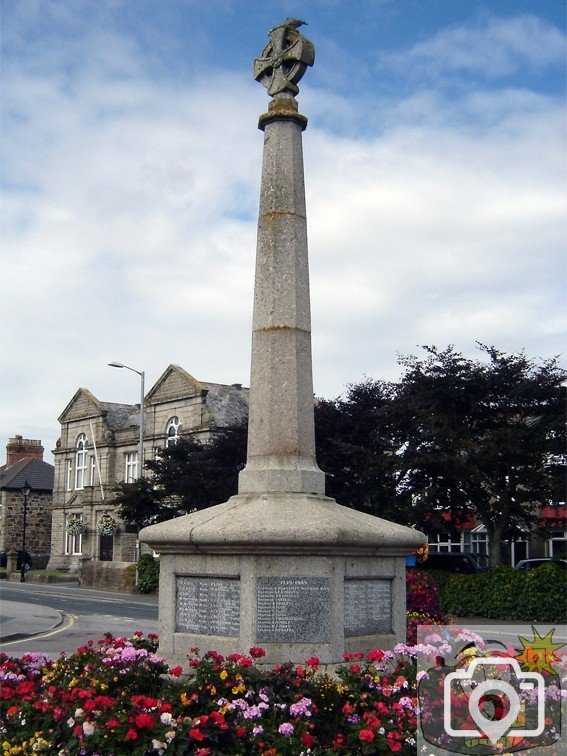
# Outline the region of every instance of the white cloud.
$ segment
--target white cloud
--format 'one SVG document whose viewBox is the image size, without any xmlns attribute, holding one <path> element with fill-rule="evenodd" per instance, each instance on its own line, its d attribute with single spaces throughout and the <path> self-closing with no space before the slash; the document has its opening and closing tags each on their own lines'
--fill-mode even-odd
<svg viewBox="0 0 567 756">
<path fill-rule="evenodd" d="M 490 78 L 497 78 L 512 75 L 524 67 L 540 70 L 551 65 L 560 65 L 564 62 L 565 46 L 565 37 L 556 27 L 533 14 L 510 18 L 485 17 L 477 21 L 444 28 L 431 38 L 415 44 L 407 51 L 381 56 L 381 66 L 394 66 L 409 73 L 413 71 L 421 76 L 425 73 L 449 74 L 454 78 L 464 73 L 481 74 Z"/>
<path fill-rule="evenodd" d="M 219 72 L 205 79 L 161 80 L 151 76 L 137 45 L 125 36 L 93 30 L 57 52 L 55 63 L 34 47 L 29 60 L 5 64 L 4 112 L 5 180 L 3 245 L 8 260 L 2 280 L 5 320 L 3 335 L 3 424 L 6 434 L 25 433 L 54 446 L 57 417 L 79 386 L 87 386 L 102 400 L 135 401 L 136 384 L 105 366 L 111 358 L 147 370 L 149 385 L 173 361 L 203 380 L 248 383 L 254 254 L 262 140 L 255 124 L 267 101 L 264 93 L 236 74 Z M 476 339 L 510 352 L 525 347 L 530 355 L 559 353 L 564 339 L 562 276 L 565 238 L 562 115 L 553 99 L 522 89 L 491 91 L 470 88 L 451 100 L 432 85 L 401 100 L 370 94 L 364 102 L 306 86 L 299 100 L 311 123 L 304 137 L 311 267 L 315 388 L 320 395 L 333 396 L 365 374 L 386 378 L 397 375 L 396 352 L 413 353 L 417 344 L 449 344 L 473 354 Z M 488 44 L 499 43 L 501 72 L 519 55 L 518 40 L 531 28 L 525 19 L 474 26 L 470 34 L 477 59 Z M 434 37 L 428 60 L 455 53 L 458 65 L 473 67 L 474 60 L 458 59 L 454 29 Z M 553 47 L 555 37 L 542 25 L 535 30 Z M 533 44 L 522 55 L 535 60 Z M 335 112 L 342 123 L 340 132 L 332 121 Z M 370 121 L 376 128 L 358 129 Z"/>
</svg>

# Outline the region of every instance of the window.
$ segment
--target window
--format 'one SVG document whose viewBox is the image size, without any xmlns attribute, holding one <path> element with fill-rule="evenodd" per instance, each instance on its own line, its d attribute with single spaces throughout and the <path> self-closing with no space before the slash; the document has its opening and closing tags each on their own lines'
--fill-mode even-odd
<svg viewBox="0 0 567 756">
<path fill-rule="evenodd" d="M 84 489 L 87 466 L 87 461 L 88 455 L 86 450 L 87 442 L 86 434 L 81 434 L 78 438 L 76 448 L 77 448 L 76 457 L 75 482 L 75 490 Z"/>
<path fill-rule="evenodd" d="M 73 483 L 73 460 L 68 458 L 67 463 L 67 473 L 66 490 L 71 492 Z"/>
<path fill-rule="evenodd" d="M 125 482 L 130 483 L 138 478 L 138 452 L 131 452 L 125 454 Z"/>
<path fill-rule="evenodd" d="M 90 459 L 90 484 L 91 486 L 95 486 L 96 482 L 96 463 L 95 456 L 91 454 Z"/>
<path fill-rule="evenodd" d="M 182 424 L 178 417 L 174 416 L 168 421 L 166 429 L 166 447 L 176 444 L 179 438 L 179 431 Z"/>
<path fill-rule="evenodd" d="M 66 531 L 71 517 L 77 520 L 82 520 L 84 516 L 80 513 L 74 513 L 66 516 L 65 521 L 65 555 L 78 555 L 82 554 L 82 534 L 71 534 Z"/>
</svg>

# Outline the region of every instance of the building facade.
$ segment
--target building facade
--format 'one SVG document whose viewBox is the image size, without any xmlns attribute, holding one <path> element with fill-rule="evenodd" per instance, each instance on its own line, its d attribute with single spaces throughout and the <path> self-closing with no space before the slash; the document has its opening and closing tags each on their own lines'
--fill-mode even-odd
<svg viewBox="0 0 567 756">
<path fill-rule="evenodd" d="M 170 365 L 144 398 L 144 427 L 143 460 L 139 460 L 140 405 L 102 402 L 84 387 L 77 391 L 59 418 L 61 434 L 54 452 L 55 474 L 49 568 L 77 571 L 85 560 L 128 563 L 136 560 L 137 529 L 119 520 L 113 508 L 113 490 L 118 482 L 132 482 L 138 478 L 144 461 L 155 457 L 161 449 L 175 442 L 183 434 L 195 434 L 204 442 L 210 439 L 217 428 L 229 427 L 246 419 L 248 411 L 248 390 L 239 384 L 228 385 L 200 382 L 177 365 Z"/>
<path fill-rule="evenodd" d="M 10 439 L 6 449 L 6 464 L 0 467 L 0 551 L 5 552 L 22 550 L 24 539 L 24 506 L 26 507 L 25 550 L 32 558 L 33 568 L 44 568 L 49 560 L 51 537 L 52 503 L 52 494 L 54 483 L 54 466 L 43 460 L 44 448 L 39 440 L 25 439 L 19 434 Z M 29 483 L 30 491 L 26 503 L 23 492 L 23 486 Z"/>
</svg>

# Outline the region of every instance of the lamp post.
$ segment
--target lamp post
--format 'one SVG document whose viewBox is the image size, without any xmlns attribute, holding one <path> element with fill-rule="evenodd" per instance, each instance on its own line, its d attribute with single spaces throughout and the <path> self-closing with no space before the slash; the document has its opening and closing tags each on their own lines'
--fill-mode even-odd
<svg viewBox="0 0 567 756">
<path fill-rule="evenodd" d="M 25 573 L 26 571 L 26 541 L 28 498 L 31 492 L 31 487 L 26 477 L 25 482 L 21 489 L 23 496 L 23 520 L 22 543 L 22 550 L 20 570 L 20 582 L 26 583 Z"/>
<path fill-rule="evenodd" d="M 139 478 L 143 477 L 144 426 L 144 394 L 145 372 L 137 370 L 122 363 L 113 361 L 113 362 L 108 363 L 109 366 L 117 368 L 123 368 L 136 373 L 140 376 L 141 380 L 140 418 L 139 431 Z"/>
</svg>

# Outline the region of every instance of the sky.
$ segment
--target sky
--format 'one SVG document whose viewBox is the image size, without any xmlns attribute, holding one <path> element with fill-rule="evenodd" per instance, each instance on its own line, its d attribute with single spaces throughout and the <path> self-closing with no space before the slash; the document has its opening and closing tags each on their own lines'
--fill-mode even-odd
<svg viewBox="0 0 567 756">
<path fill-rule="evenodd" d="M 565 0 L 118 0 L 2 0 L 2 272 L 0 278 L 0 446 L 16 434 L 43 441 L 48 462 L 59 434 L 58 418 L 79 387 L 87 387 L 100 401 L 138 402 L 139 376 L 106 366 L 113 359 L 145 372 L 148 390 L 172 362 L 203 381 L 249 384 L 253 282 L 263 137 L 256 124 L 270 101 L 265 89 L 252 79 L 252 63 L 268 41 L 268 30 L 290 16 L 308 22 L 301 30 L 315 45 L 315 63 L 300 82 L 299 109 L 310 121 L 303 137 L 310 259 L 314 390 L 319 397 L 335 398 L 366 377 L 393 380 L 400 376 L 399 355 L 420 354 L 422 345 L 448 346 L 482 360 L 477 341 L 511 354 L 522 350 L 537 362 L 557 355 L 567 368 L 566 259 Z"/>
</svg>

